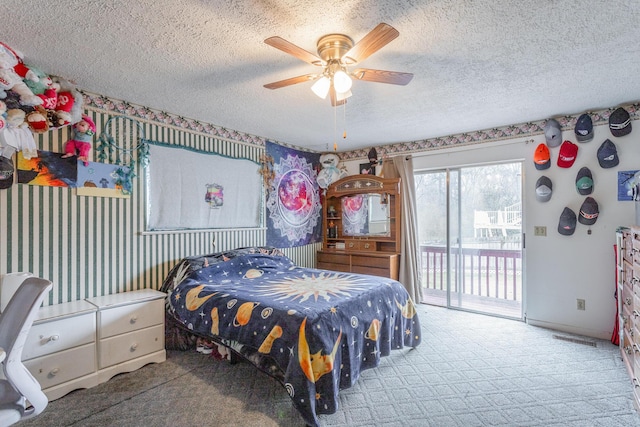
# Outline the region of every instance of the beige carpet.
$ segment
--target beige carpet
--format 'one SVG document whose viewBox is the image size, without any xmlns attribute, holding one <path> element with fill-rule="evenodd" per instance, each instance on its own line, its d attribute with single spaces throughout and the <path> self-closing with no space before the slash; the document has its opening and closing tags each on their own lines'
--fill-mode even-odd
<svg viewBox="0 0 640 427">
<path fill-rule="evenodd" d="M 334 415 L 320 415 L 321 426 L 546 426 L 639 426 L 640 416 L 634 410 L 631 397 L 633 389 L 616 347 L 607 341 L 589 339 L 529 326 L 521 322 L 421 305 L 419 309 L 424 341 L 418 349 L 397 351 L 383 360 L 380 367 L 364 372 L 355 387 L 341 392 L 341 407 Z M 118 375 L 106 383 L 87 390 L 79 390 L 50 403 L 42 415 L 17 426 L 202 426 L 304 426 L 304 422 L 294 409 L 284 388 L 274 380 L 245 363 L 231 365 L 194 352 L 169 351 L 166 363 L 149 365 L 135 372 Z M 583 342 L 570 341 L 562 338 L 580 338 Z"/>
</svg>

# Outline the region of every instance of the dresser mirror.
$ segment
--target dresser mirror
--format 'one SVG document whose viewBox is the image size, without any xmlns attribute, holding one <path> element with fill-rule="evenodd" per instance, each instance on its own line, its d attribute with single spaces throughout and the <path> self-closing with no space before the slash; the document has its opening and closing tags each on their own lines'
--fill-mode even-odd
<svg viewBox="0 0 640 427">
<path fill-rule="evenodd" d="M 369 236 L 390 236 L 390 224 L 388 200 L 388 194 L 382 194 L 370 193 L 368 194 L 357 194 L 350 196 L 345 196 L 341 198 L 341 204 L 343 219 L 343 227 L 342 234 L 345 236 L 364 237 Z"/>
</svg>

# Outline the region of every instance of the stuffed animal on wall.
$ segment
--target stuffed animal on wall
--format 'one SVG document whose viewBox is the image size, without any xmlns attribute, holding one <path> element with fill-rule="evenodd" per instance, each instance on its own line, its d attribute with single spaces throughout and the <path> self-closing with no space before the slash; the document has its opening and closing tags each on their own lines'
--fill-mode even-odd
<svg viewBox="0 0 640 427">
<path fill-rule="evenodd" d="M 34 110 L 26 115 L 25 120 L 32 132 L 37 133 L 46 133 L 50 127 L 47 110 L 38 105 Z"/>
<path fill-rule="evenodd" d="M 4 43 L 0 42 L 0 48 L 5 50 L 16 58 L 17 62 L 13 67 L 14 70 L 18 75 L 21 79 L 34 82 L 38 81 L 38 76 L 27 66 L 23 62 L 24 55 L 19 51 L 13 49 Z"/>
<path fill-rule="evenodd" d="M 88 166 L 88 156 L 91 148 L 91 144 L 96 131 L 95 125 L 92 119 L 86 115 L 82 115 L 82 119 L 73 125 L 71 139 L 66 142 L 65 147 L 65 153 L 61 158 L 67 158 L 76 155 L 78 152 L 78 159 L 83 161 L 84 166 Z"/>
<path fill-rule="evenodd" d="M 0 99 L 5 99 L 7 90 L 12 90 L 20 95 L 20 100 L 23 105 L 28 105 L 33 106 L 42 104 L 42 100 L 33 93 L 19 75 L 14 69 L 21 61 L 14 51 L 4 44 L 0 43 Z"/>
<path fill-rule="evenodd" d="M 2 101 L 0 101 L 0 133 L 6 127 L 7 109 L 7 108 L 6 104 Z"/>
<path fill-rule="evenodd" d="M 37 76 L 36 80 L 25 80 L 25 83 L 33 93 L 33 94 L 38 95 L 44 93 L 45 90 L 51 86 L 53 82 L 51 77 L 38 68 L 31 65 L 31 72 Z"/>
<path fill-rule="evenodd" d="M 343 169 L 339 169 L 338 166 L 340 159 L 336 154 L 330 153 L 320 155 L 320 162 L 323 169 L 318 173 L 317 182 L 321 188 L 326 189 L 333 183 L 346 176 L 348 174 Z"/>
<path fill-rule="evenodd" d="M 9 158 L 17 151 L 22 151 L 24 159 L 28 159 L 38 157 L 37 148 L 33 134 L 25 123 L 25 112 L 20 109 L 9 109 L 7 112 L 6 127 L 0 131 L 0 155 Z"/>
</svg>

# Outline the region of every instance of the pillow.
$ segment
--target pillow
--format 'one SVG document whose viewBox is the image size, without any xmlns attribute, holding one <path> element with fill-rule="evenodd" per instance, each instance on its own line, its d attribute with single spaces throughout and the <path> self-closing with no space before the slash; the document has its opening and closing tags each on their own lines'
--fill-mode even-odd
<svg viewBox="0 0 640 427">
<path fill-rule="evenodd" d="M 254 246 L 250 247 L 237 248 L 227 251 L 223 251 L 205 255 L 184 257 L 170 271 L 163 281 L 160 291 L 167 293 L 172 290 L 185 279 L 188 275 L 194 271 L 210 265 L 229 260 L 241 255 L 258 253 L 268 255 L 285 256 L 283 252 L 276 248 L 268 246 Z"/>
</svg>

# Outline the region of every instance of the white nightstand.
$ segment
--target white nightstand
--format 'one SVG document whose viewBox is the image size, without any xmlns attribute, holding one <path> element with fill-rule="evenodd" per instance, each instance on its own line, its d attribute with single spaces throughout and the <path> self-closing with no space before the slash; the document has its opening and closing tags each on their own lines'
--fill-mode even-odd
<svg viewBox="0 0 640 427">
<path fill-rule="evenodd" d="M 22 359 L 26 367 L 38 381 L 49 400 L 54 400 L 78 388 L 89 388 L 98 384 L 97 366 L 96 359 L 97 354 L 96 339 L 96 307 L 88 302 L 80 300 L 72 302 L 41 307 L 30 331 L 24 347 Z"/>
<path fill-rule="evenodd" d="M 108 295 L 86 299 L 88 303 L 94 305 L 97 310 L 97 344 L 98 382 L 106 381 L 118 373 L 133 371 L 149 363 L 160 363 L 167 359 L 164 342 L 164 307 L 166 294 L 155 290 L 145 289 Z"/>
</svg>

